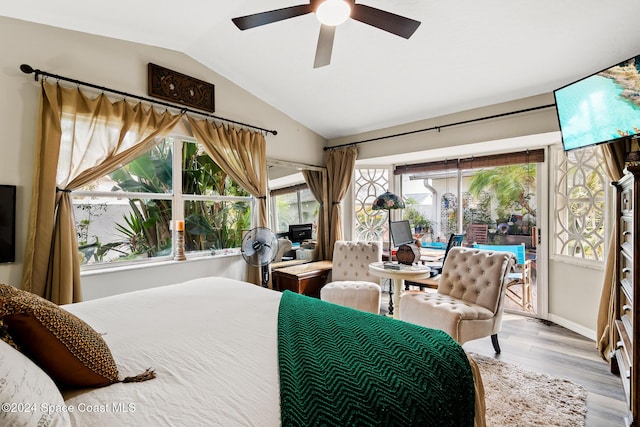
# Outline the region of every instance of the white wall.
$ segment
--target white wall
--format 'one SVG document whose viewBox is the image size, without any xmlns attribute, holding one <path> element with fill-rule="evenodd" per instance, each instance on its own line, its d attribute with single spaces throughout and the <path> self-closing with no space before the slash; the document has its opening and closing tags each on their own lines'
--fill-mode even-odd
<svg viewBox="0 0 640 427">
<path fill-rule="evenodd" d="M 267 156 L 314 165 L 324 165 L 324 139 L 249 93 L 185 55 L 174 51 L 81 33 L 0 17 L 0 38 L 3 42 L 0 58 L 0 121 L 2 157 L 0 172 L 0 184 L 17 184 L 17 260 L 15 264 L 0 265 L 0 282 L 20 286 L 21 280 L 33 175 L 33 159 L 39 88 L 32 75 L 28 77 L 18 69 L 23 62 L 37 69 L 147 97 L 147 64 L 151 62 L 215 84 L 215 115 L 279 131 L 277 136 L 267 135 Z M 155 283 L 166 278 L 167 269 L 146 270 L 134 280 Z M 215 273 L 238 275 L 239 271 L 211 268 Z M 83 278 L 83 286 L 94 280 Z M 133 280 L 134 276 L 130 272 L 125 280 Z"/>
</svg>

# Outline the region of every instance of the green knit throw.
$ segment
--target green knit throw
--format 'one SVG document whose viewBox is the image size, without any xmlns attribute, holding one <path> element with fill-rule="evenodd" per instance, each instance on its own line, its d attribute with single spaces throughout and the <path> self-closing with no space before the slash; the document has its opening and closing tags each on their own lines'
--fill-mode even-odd
<svg viewBox="0 0 640 427">
<path fill-rule="evenodd" d="M 281 420 L 283 426 L 450 426 L 454 427 L 474 426 L 474 382 L 470 365 L 463 348 L 444 332 L 431 329 L 325 302 L 285 290 L 280 301 L 278 323 L 278 343 L 280 378 Z"/>
</svg>

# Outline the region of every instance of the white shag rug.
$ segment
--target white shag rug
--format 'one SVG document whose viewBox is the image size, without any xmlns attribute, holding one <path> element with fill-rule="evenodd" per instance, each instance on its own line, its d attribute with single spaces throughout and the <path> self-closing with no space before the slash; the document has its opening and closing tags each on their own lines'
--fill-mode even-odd
<svg viewBox="0 0 640 427">
<path fill-rule="evenodd" d="M 471 353 L 479 367 L 484 386 L 486 406 L 486 421 L 487 427 L 525 427 L 558 426 L 562 427 L 571 426 L 584 426 L 587 409 L 586 405 L 587 393 L 585 388 L 568 380 L 526 370 L 518 366 L 502 362 L 493 358 Z"/>
</svg>

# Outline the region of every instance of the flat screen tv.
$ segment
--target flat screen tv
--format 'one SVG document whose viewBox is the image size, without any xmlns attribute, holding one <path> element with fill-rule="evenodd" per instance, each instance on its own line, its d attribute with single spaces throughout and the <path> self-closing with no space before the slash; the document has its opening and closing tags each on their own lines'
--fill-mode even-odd
<svg viewBox="0 0 640 427">
<path fill-rule="evenodd" d="M 300 243 L 306 240 L 312 239 L 312 224 L 290 224 L 289 227 L 289 233 L 288 231 L 289 239 L 294 243 Z"/>
<path fill-rule="evenodd" d="M 12 185 L 0 185 L 0 263 L 6 263 L 15 262 L 15 244 L 16 192 L 16 186 Z"/>
<path fill-rule="evenodd" d="M 640 55 L 639 55 L 554 91 L 554 95 L 562 138 L 563 147 L 565 151 L 603 143 L 613 142 L 618 139 L 632 136 L 640 133 Z"/>
<path fill-rule="evenodd" d="M 403 220 L 401 221 L 397 221 L 391 222 L 391 234 L 394 247 L 395 246 L 401 246 L 399 245 L 414 243 L 415 239 L 411 231 L 411 228 L 408 220 Z"/>
</svg>

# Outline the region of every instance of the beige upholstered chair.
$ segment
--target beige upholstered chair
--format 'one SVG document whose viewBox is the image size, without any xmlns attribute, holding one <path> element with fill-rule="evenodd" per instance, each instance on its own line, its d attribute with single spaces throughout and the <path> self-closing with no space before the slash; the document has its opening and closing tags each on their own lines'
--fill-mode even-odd
<svg viewBox="0 0 640 427">
<path fill-rule="evenodd" d="M 336 241 L 334 247 L 332 277 L 332 282 L 327 283 L 321 290 L 321 300 L 377 314 L 380 312 L 381 296 L 381 290 L 378 278 L 369 273 L 369 263 L 381 261 L 382 251 L 381 242 L 355 241 Z"/>
<path fill-rule="evenodd" d="M 400 319 L 409 322 L 445 331 L 461 344 L 474 339 L 490 336 L 496 353 L 501 353 L 497 335 L 500 329 L 505 295 L 508 276 L 515 261 L 513 253 L 457 247 L 451 249 L 444 264 L 442 273 L 436 292 L 408 292 L 403 295 L 401 301 Z"/>
</svg>

